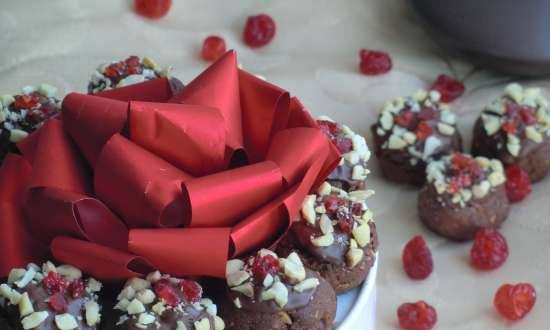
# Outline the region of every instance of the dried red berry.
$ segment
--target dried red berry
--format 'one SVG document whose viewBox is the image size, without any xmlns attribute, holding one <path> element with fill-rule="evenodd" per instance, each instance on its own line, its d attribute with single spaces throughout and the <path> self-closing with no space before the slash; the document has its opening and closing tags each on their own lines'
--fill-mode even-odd
<svg viewBox="0 0 550 330">
<path fill-rule="evenodd" d="M 181 299 L 179 295 L 174 287 L 168 279 L 161 279 L 154 284 L 154 288 L 155 292 L 159 298 L 163 300 L 168 305 L 173 307 L 178 305 L 181 303 Z"/>
<path fill-rule="evenodd" d="M 275 275 L 280 269 L 280 263 L 278 259 L 270 254 L 263 256 L 259 255 L 255 257 L 254 262 L 252 267 L 252 271 L 257 279 L 262 282 L 268 274 Z"/>
<path fill-rule="evenodd" d="M 226 51 L 226 46 L 225 41 L 222 37 L 211 35 L 213 36 L 209 36 L 204 40 L 201 52 L 201 56 L 204 60 L 209 61 L 214 61 L 221 57 Z"/>
<path fill-rule="evenodd" d="M 325 206 L 325 210 L 330 214 L 335 214 L 338 210 L 338 208 L 342 205 L 343 201 L 342 199 L 335 195 L 329 195 L 325 200 L 324 204 Z"/>
<path fill-rule="evenodd" d="M 73 299 L 77 299 L 83 296 L 83 295 L 85 291 L 85 286 L 83 281 L 79 279 L 78 279 L 71 282 L 69 288 L 70 295 Z"/>
<path fill-rule="evenodd" d="M 520 111 L 520 115 L 523 122 L 527 125 L 533 125 L 537 123 L 538 121 L 537 117 L 533 109 L 528 107 L 522 107 Z"/>
<path fill-rule="evenodd" d="M 456 80 L 449 76 L 444 74 L 440 74 L 431 86 L 431 90 L 437 90 L 441 95 L 441 101 L 446 103 L 451 102 L 463 95 L 465 88 L 464 84 L 460 81 Z"/>
<path fill-rule="evenodd" d="M 320 128 L 324 133 L 326 135 L 331 138 L 336 137 L 334 136 L 338 135 L 339 131 L 337 124 L 335 122 L 324 120 L 318 120 L 317 122 Z"/>
<path fill-rule="evenodd" d="M 529 176 L 527 172 L 520 167 L 516 165 L 508 166 L 505 171 L 507 180 L 505 185 L 508 198 L 510 202 L 518 202 L 524 199 L 532 190 L 531 185 L 531 181 Z"/>
<path fill-rule="evenodd" d="M 25 109 L 31 109 L 38 105 L 38 103 L 37 99 L 32 96 L 28 95 L 21 95 L 15 97 L 14 107 L 18 110 Z"/>
<path fill-rule="evenodd" d="M 140 60 L 138 56 L 133 55 L 131 56 L 130 56 L 126 59 L 123 61 L 129 66 L 136 66 L 140 65 Z"/>
<path fill-rule="evenodd" d="M 341 231 L 348 234 L 352 232 L 353 228 L 354 219 L 352 215 L 348 213 L 339 211 L 337 213 L 337 217 L 338 221 L 337 224 Z"/>
<path fill-rule="evenodd" d="M 243 33 L 243 37 L 245 44 L 251 47 L 255 48 L 262 47 L 270 43 L 274 37 L 276 32 L 276 25 L 274 20 L 269 15 L 265 14 L 261 14 L 254 16 L 249 16 L 246 22 L 245 27 Z"/>
<path fill-rule="evenodd" d="M 433 328 L 437 321 L 437 314 L 435 308 L 423 301 L 419 301 L 415 303 L 405 303 L 401 305 L 398 309 L 397 313 L 399 322 L 401 328 L 407 330 L 429 330 Z"/>
<path fill-rule="evenodd" d="M 142 16 L 153 19 L 158 19 L 166 15 L 171 7 L 172 3 L 172 0 L 134 0 L 134 6 L 136 13 Z"/>
<path fill-rule="evenodd" d="M 535 304 L 536 300 L 536 290 L 531 284 L 525 283 L 520 283 L 515 285 L 507 284 L 501 286 L 496 293 L 494 300 L 494 305 L 498 312 L 504 317 L 509 320 L 515 321 L 521 319 L 528 314 Z"/>
<path fill-rule="evenodd" d="M 439 114 L 437 110 L 434 109 L 436 108 L 430 107 L 424 107 L 418 114 L 418 118 L 421 120 L 430 121 L 428 120 L 433 120 L 439 117 Z"/>
<path fill-rule="evenodd" d="M 197 282 L 190 280 L 182 280 L 180 284 L 180 289 L 184 295 L 185 298 L 188 303 L 196 303 L 200 301 L 202 296 L 202 288 Z"/>
<path fill-rule="evenodd" d="M 427 278 L 433 272 L 433 261 L 431 252 L 426 242 L 421 235 L 416 236 L 407 243 L 403 251 L 402 258 L 405 272 L 411 279 L 420 280 Z"/>
<path fill-rule="evenodd" d="M 68 304 L 63 294 L 59 292 L 57 292 L 49 297 L 47 300 L 48 305 L 52 311 L 56 312 L 57 313 L 63 313 L 67 312 L 68 308 Z"/>
<path fill-rule="evenodd" d="M 347 153 L 348 152 L 352 149 L 353 145 L 351 139 L 342 137 L 337 137 L 333 142 L 339 151 L 343 154 Z"/>
<path fill-rule="evenodd" d="M 494 229 L 481 229 L 476 233 L 473 245 L 470 251 L 471 262 L 474 267 L 481 270 L 492 270 L 498 268 L 507 260 L 509 253 L 507 242 L 504 236 Z"/>
<path fill-rule="evenodd" d="M 433 128 L 427 122 L 423 121 L 421 122 L 420 122 L 416 129 L 416 136 L 418 140 L 422 141 L 427 139 L 433 132 Z"/>
<path fill-rule="evenodd" d="M 507 121 L 501 125 L 501 129 L 505 132 L 511 134 L 515 134 L 516 132 L 517 127 L 514 121 Z"/>
<path fill-rule="evenodd" d="M 48 272 L 48 274 L 43 278 L 42 285 L 46 291 L 50 294 L 60 293 L 64 293 L 69 286 L 69 281 L 62 276 L 55 272 Z"/>
<path fill-rule="evenodd" d="M 402 127 L 407 128 L 411 125 L 414 119 L 414 114 L 410 111 L 402 111 L 397 117 L 396 115 L 395 121 L 397 125 Z"/>
<path fill-rule="evenodd" d="M 388 53 L 374 50 L 360 49 L 360 72 L 366 75 L 379 75 L 387 73 L 391 70 L 393 65 L 392 60 Z"/>
</svg>

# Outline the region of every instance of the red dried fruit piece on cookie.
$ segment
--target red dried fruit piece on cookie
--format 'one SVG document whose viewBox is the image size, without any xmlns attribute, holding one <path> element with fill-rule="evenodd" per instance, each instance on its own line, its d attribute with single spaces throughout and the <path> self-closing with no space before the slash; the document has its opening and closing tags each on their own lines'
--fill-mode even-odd
<svg viewBox="0 0 550 330">
<path fill-rule="evenodd" d="M 243 33 L 243 39 L 246 45 L 250 47 L 255 48 L 262 47 L 270 43 L 274 37 L 276 32 L 276 26 L 275 22 L 272 17 L 266 14 L 262 14 L 254 16 L 249 16 L 246 22 Z"/>
<path fill-rule="evenodd" d="M 510 202 L 518 202 L 522 200 L 527 197 L 532 190 L 530 177 L 527 172 L 520 167 L 516 165 L 512 165 L 506 168 L 505 172 L 507 180 L 506 181 L 505 186 L 508 198 Z"/>
<path fill-rule="evenodd" d="M 85 291 L 85 286 L 83 281 L 79 279 L 78 279 L 71 282 L 68 289 L 69 289 L 70 295 L 74 300 L 83 296 Z"/>
<path fill-rule="evenodd" d="M 430 125 L 430 124 L 424 121 L 423 121 L 421 122 L 420 122 L 416 129 L 416 136 L 418 140 L 422 141 L 426 140 L 429 136 L 433 134 L 433 129 Z"/>
<path fill-rule="evenodd" d="M 418 235 L 411 239 L 406 245 L 403 251 L 402 258 L 404 269 L 406 273 L 411 279 L 422 280 L 428 277 L 432 273 L 434 265 L 433 264 L 433 260 L 431 252 L 426 242 L 422 236 Z"/>
<path fill-rule="evenodd" d="M 172 4 L 172 0 L 134 0 L 134 6 L 136 13 L 142 16 L 153 19 L 157 19 L 161 18 L 167 14 L 170 9 Z"/>
<path fill-rule="evenodd" d="M 325 134 L 326 135 L 332 138 L 338 135 L 339 131 L 337 124 L 334 122 L 326 120 L 318 120 L 317 122 L 320 128 Z"/>
<path fill-rule="evenodd" d="M 353 145 L 351 139 L 342 137 L 338 137 L 333 141 L 338 150 L 343 154 L 347 153 L 348 152 L 352 149 Z"/>
<path fill-rule="evenodd" d="M 397 125 L 406 128 L 410 127 L 414 120 L 414 114 L 410 111 L 404 111 L 395 117 L 395 121 Z"/>
<path fill-rule="evenodd" d="M 501 286 L 496 293 L 494 300 L 494 306 L 501 315 L 507 319 L 513 321 L 519 320 L 525 317 L 531 310 L 535 304 L 536 300 L 536 290 L 531 284 L 525 283 L 513 284 L 506 284 Z"/>
<path fill-rule="evenodd" d="M 63 313 L 67 312 L 68 308 L 68 304 L 65 298 L 63 293 L 59 292 L 58 292 L 48 297 L 47 301 L 49 308 L 53 311 L 57 313 Z"/>
<path fill-rule="evenodd" d="M 439 92 L 441 96 L 441 101 L 446 103 L 451 102 L 463 95 L 465 90 L 465 86 L 462 82 L 444 74 L 440 74 L 437 78 L 432 85 L 431 89 Z"/>
<path fill-rule="evenodd" d="M 401 328 L 407 330 L 429 330 L 433 328 L 437 321 L 437 314 L 435 308 L 423 301 L 419 301 L 415 303 L 405 303 L 401 305 L 398 309 L 397 313 L 399 322 Z"/>
<path fill-rule="evenodd" d="M 476 269 L 485 270 L 491 270 L 499 268 L 507 260 L 509 253 L 507 241 L 504 236 L 494 229 L 481 229 L 476 233 L 473 245 L 470 252 L 471 263 Z"/>
<path fill-rule="evenodd" d="M 268 274 L 273 275 L 277 273 L 280 269 L 280 263 L 278 259 L 272 255 L 268 254 L 263 256 L 257 255 L 254 260 L 253 266 L 252 267 L 252 271 L 254 275 L 258 280 L 262 282 Z"/>
<path fill-rule="evenodd" d="M 180 289 L 184 295 L 185 298 L 187 302 L 192 303 L 196 303 L 200 301 L 202 296 L 202 287 L 196 282 L 192 280 L 185 280 L 185 279 L 181 281 L 180 285 Z"/>
<path fill-rule="evenodd" d="M 204 60 L 209 61 L 214 61 L 221 57 L 221 56 L 225 54 L 226 50 L 226 44 L 224 39 L 218 36 L 209 36 L 204 40 L 201 52 L 201 56 Z"/>
<path fill-rule="evenodd" d="M 38 100 L 37 98 L 30 95 L 20 95 L 15 98 L 14 106 L 16 110 L 27 109 L 31 109 L 37 106 L 38 104 Z"/>
<path fill-rule="evenodd" d="M 47 292 L 51 295 L 57 293 L 64 293 L 69 286 L 69 281 L 59 274 L 55 272 L 50 272 L 43 278 L 42 285 Z"/>
<path fill-rule="evenodd" d="M 393 65 L 392 60 L 388 53 L 380 51 L 364 49 L 360 49 L 360 72 L 366 75 L 379 75 L 387 73 L 391 70 Z"/>
<path fill-rule="evenodd" d="M 154 290 L 158 297 L 164 301 L 168 305 L 173 307 L 178 305 L 182 302 L 180 296 L 172 284 L 168 279 L 161 279 L 154 284 Z"/>
</svg>

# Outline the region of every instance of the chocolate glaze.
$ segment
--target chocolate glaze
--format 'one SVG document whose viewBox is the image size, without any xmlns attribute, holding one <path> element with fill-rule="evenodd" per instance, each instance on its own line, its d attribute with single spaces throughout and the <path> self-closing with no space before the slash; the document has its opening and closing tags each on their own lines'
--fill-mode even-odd
<svg viewBox="0 0 550 330">
<path fill-rule="evenodd" d="M 392 181 L 410 184 L 416 186 L 422 186 L 425 181 L 425 173 L 427 163 L 423 160 L 415 157 L 406 149 L 386 149 L 381 146 L 389 139 L 390 133 L 383 136 L 377 135 L 378 124 L 373 124 L 371 129 L 375 146 L 375 154 L 380 162 L 380 168 L 384 177 Z M 437 159 L 454 151 L 462 151 L 462 138 L 457 129 L 452 136 L 442 135 L 435 128 L 433 135 L 440 140 L 441 145 L 435 149 L 432 158 Z M 413 145 L 420 150 L 424 149 L 424 141 L 416 141 Z M 412 158 L 416 158 L 418 161 L 415 165 L 411 164 Z M 438 124 L 437 122 L 429 121 L 432 127 Z"/>
<path fill-rule="evenodd" d="M 261 301 L 260 297 L 263 287 L 261 284 L 255 284 L 254 289 L 255 297 L 252 299 L 239 292 L 227 289 L 227 296 L 233 301 L 238 297 L 244 310 L 262 313 L 275 313 L 281 311 L 295 310 L 303 307 L 309 304 L 315 294 L 317 288 L 316 288 L 299 293 L 286 283 L 283 282 L 288 290 L 288 303 L 282 308 L 273 300 L 265 301 Z M 317 274 L 307 269 L 306 270 L 306 278 L 318 278 Z"/>
<path fill-rule="evenodd" d="M 179 321 L 183 322 L 188 329 L 194 329 L 194 322 L 204 318 L 208 318 L 210 322 L 210 330 L 214 330 L 214 318 L 204 310 L 200 311 L 196 309 L 191 305 L 187 305 L 180 310 L 170 309 L 166 309 L 160 317 L 158 325 L 154 323 L 150 324 L 145 328 L 137 326 L 137 319 L 130 319 L 118 326 L 116 324 L 122 314 L 119 313 L 110 321 L 108 326 L 106 326 L 106 330 L 112 330 L 116 329 L 127 330 L 172 330 L 176 329 L 178 320 Z M 151 305 L 146 305 L 146 310 L 151 310 Z"/>
<path fill-rule="evenodd" d="M 50 295 L 46 291 L 40 284 L 33 284 L 31 283 L 19 292 L 27 292 L 30 300 L 33 305 L 35 312 L 42 311 L 48 311 L 50 315 L 46 320 L 33 330 L 56 330 L 58 329 L 55 323 L 55 313 L 51 311 L 48 305 L 47 300 Z M 80 298 L 74 299 L 66 294 L 65 298 L 68 304 L 68 308 L 67 313 L 73 315 L 78 325 L 77 330 L 94 330 L 98 327 L 89 327 L 86 323 L 84 305 L 86 301 L 92 298 L 87 294 Z M 23 330 L 19 315 L 18 307 L 10 304 L 7 309 L 8 320 L 14 330 Z"/>
<path fill-rule="evenodd" d="M 333 233 L 334 237 L 334 244 L 327 247 L 320 247 L 314 246 L 311 242 L 311 237 L 318 237 L 323 235 L 318 225 L 314 227 L 307 224 L 303 221 L 295 223 L 292 228 L 299 243 L 302 246 L 315 256 L 321 260 L 332 264 L 345 266 L 346 262 L 345 256 L 349 247 L 350 235 L 337 230 Z"/>
<path fill-rule="evenodd" d="M 515 164 L 526 170 L 533 182 L 541 181 L 550 171 L 550 137 L 544 134 L 544 140 L 540 143 L 536 143 L 525 137 L 524 129 L 518 131 L 522 133 L 517 136 L 520 140 L 521 148 L 519 156 L 515 157 L 510 154 L 506 148 L 507 134 L 501 130 L 491 136 L 487 135 L 482 119 L 479 117 L 475 124 L 472 145 L 472 154 L 476 156 L 482 156 L 499 159 L 506 166 Z"/>
<path fill-rule="evenodd" d="M 335 168 L 330 174 L 327 179 L 330 184 L 346 191 L 361 190 L 365 187 L 366 180 L 360 181 L 352 179 L 353 166 L 357 164 L 351 164 L 345 160 L 344 163 Z M 367 161 L 363 161 L 358 164 L 364 167 L 362 168 L 367 168 Z"/>
</svg>

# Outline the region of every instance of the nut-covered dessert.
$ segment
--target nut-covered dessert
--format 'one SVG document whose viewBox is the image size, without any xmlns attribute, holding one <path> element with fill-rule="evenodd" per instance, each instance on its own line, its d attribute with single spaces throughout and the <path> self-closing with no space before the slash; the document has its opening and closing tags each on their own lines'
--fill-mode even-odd
<svg viewBox="0 0 550 330">
<path fill-rule="evenodd" d="M 509 210 L 509 202 L 506 194 L 505 185 L 506 179 L 502 164 L 499 160 L 482 157 L 474 158 L 468 155 L 460 153 L 454 153 L 428 165 L 426 173 L 427 179 L 426 184 L 420 192 L 418 199 L 418 210 L 420 218 L 425 225 L 441 235 L 454 240 L 467 240 L 472 239 L 478 230 L 484 228 L 498 228 L 506 218 Z"/>
<path fill-rule="evenodd" d="M 427 92 L 421 89 L 411 97 L 399 97 L 385 105 L 377 121 L 371 128 L 376 149 L 375 153 L 380 163 L 380 168 L 384 177 L 396 182 L 420 186 L 424 183 L 425 178 L 424 174 L 427 163 L 453 152 L 462 150 L 462 140 L 456 124 L 456 116 L 450 109 L 448 105 L 440 102 L 440 93 L 436 91 Z"/>
<path fill-rule="evenodd" d="M 161 330 L 223 330 L 225 326 L 224 322 L 217 314 L 217 307 L 211 299 L 203 297 L 203 290 L 199 283 L 193 280 L 176 278 L 164 275 L 157 271 L 148 275 L 145 279 L 139 278 L 132 278 L 127 281 L 117 298 L 117 302 L 114 308 L 117 312 L 114 320 L 108 320 L 107 329 L 141 330 L 145 329 L 150 330 L 156 329 Z"/>
<path fill-rule="evenodd" d="M 550 172 L 550 104 L 538 88 L 524 88 L 515 82 L 507 86 L 503 95 L 484 108 L 474 127 L 474 135 L 472 149 L 472 154 L 501 160 L 505 166 L 517 165 L 527 172 L 533 182 L 539 181 Z"/>
<path fill-rule="evenodd" d="M 171 67 L 159 67 L 152 58 L 146 57 L 130 56 L 122 61 L 113 61 L 109 63 L 101 64 L 92 74 L 88 86 L 88 93 L 93 94 L 110 89 L 127 86 L 162 77 L 169 78 L 175 90 L 179 89 L 184 86 L 177 78 L 170 77 Z"/>
<path fill-rule="evenodd" d="M 371 154 L 364 137 L 356 133 L 347 126 L 336 122 L 326 116 L 318 118 L 317 122 L 320 128 L 342 154 L 342 158 L 340 163 L 336 169 L 328 176 L 327 181 L 336 186 L 347 191 L 362 189 L 365 187 L 365 180 L 370 172 L 366 166 Z"/>
<path fill-rule="evenodd" d="M 316 194 L 308 195 L 302 205 L 300 221 L 293 225 L 290 232 L 279 245 L 278 250 L 283 256 L 293 251 L 297 251 L 307 267 L 318 272 L 331 283 L 337 293 L 345 292 L 358 286 L 364 281 L 373 265 L 375 260 L 378 243 L 376 229 L 372 212 L 367 205 L 366 199 L 374 193 L 372 190 L 356 190 L 349 193 L 325 181 L 320 187 Z"/>
<path fill-rule="evenodd" d="M 221 312 L 227 324 L 227 329 L 240 330 L 270 329 L 275 330 L 324 330 L 332 329 L 336 311 L 336 295 L 330 284 L 317 273 L 305 267 L 297 253 L 292 253 L 286 258 L 281 258 L 272 251 L 263 249 L 255 255 L 243 260 L 238 259 L 230 260 L 227 265 L 226 276 L 227 292 L 221 308 Z"/>
<path fill-rule="evenodd" d="M 56 88 L 47 84 L 43 84 L 38 86 L 26 86 L 22 88 L 22 93 L 17 95 L 4 95 L 0 96 L 0 163 L 7 153 L 13 151 L 16 143 L 24 139 L 31 133 L 40 127 L 46 120 L 59 114 L 61 108 L 60 102 L 55 96 L 57 92 Z"/>
<path fill-rule="evenodd" d="M 7 321 L 13 329 L 36 330 L 71 330 L 84 329 L 89 330 L 98 329 L 101 321 L 101 307 L 98 301 L 98 294 L 102 287 L 101 283 L 92 278 L 84 278 L 81 271 L 72 266 L 67 265 L 55 266 L 52 262 L 47 262 L 40 267 L 30 263 L 26 269 L 13 269 L 10 273 L 6 283 L 0 284 L 0 296 L 5 300 L 5 305 L 0 307 L 4 309 Z"/>
</svg>

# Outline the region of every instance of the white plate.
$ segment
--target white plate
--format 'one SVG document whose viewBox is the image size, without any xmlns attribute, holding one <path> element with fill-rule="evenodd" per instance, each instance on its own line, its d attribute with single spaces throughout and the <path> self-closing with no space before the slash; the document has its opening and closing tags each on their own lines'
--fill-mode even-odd
<svg viewBox="0 0 550 330">
<path fill-rule="evenodd" d="M 375 262 L 371 270 L 367 279 L 362 286 L 342 295 L 338 296 L 338 301 L 336 321 L 337 330 L 375 330 L 376 304 L 376 281 L 378 265 L 379 254 L 377 253 Z"/>
</svg>

